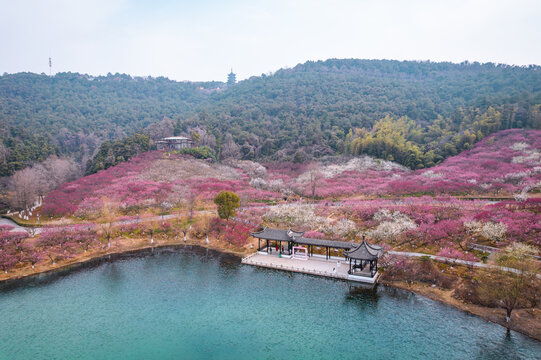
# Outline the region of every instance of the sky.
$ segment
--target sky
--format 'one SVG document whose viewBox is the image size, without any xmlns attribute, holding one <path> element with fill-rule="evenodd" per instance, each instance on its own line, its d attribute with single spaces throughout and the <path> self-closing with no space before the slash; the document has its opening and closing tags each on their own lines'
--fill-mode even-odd
<svg viewBox="0 0 541 360">
<path fill-rule="evenodd" d="M 439 1 L 435 0 L 289 0 L 237 0 L 233 1 L 201 0 L 192 1 L 180 0 L 94 0 L 90 1 L 68 0 L 0 0 L 0 49 L 0 73 L 30 72 L 49 73 L 48 58 L 52 58 L 52 73 L 69 71 L 98 75 L 118 72 L 138 76 L 164 76 L 174 80 L 205 81 L 225 81 L 231 68 L 241 80 L 312 60 L 345 58 L 450 61 L 454 62 L 471 61 L 502 63 L 520 65 L 541 64 L 541 0 L 488 1 L 466 0 Z"/>
</svg>

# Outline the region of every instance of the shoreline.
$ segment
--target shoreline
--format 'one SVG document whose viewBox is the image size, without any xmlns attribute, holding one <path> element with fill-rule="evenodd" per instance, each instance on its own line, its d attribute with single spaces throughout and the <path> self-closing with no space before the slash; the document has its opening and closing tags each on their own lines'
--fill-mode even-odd
<svg viewBox="0 0 541 360">
<path fill-rule="evenodd" d="M 114 249 L 108 253 L 96 252 L 67 262 L 63 262 L 55 265 L 41 266 L 31 269 L 25 268 L 22 274 L 17 273 L 0 280 L 0 290 L 9 290 L 24 286 L 35 280 L 42 280 L 50 276 L 52 281 L 56 277 L 60 277 L 85 268 L 95 266 L 105 262 L 114 261 L 124 258 L 146 256 L 146 251 L 151 253 L 155 250 L 163 250 L 188 247 L 196 247 L 211 250 L 222 254 L 236 257 L 240 260 L 251 253 L 250 249 L 229 249 L 222 247 L 191 240 L 185 242 L 177 239 L 159 244 L 141 244 L 125 248 Z M 489 308 L 461 302 L 451 296 L 452 290 L 444 290 L 417 283 L 409 284 L 400 282 L 383 280 L 379 282 L 385 286 L 393 287 L 412 292 L 443 304 L 454 307 L 456 309 L 478 317 L 506 328 L 504 309 Z M 529 316 L 528 310 L 519 309 L 513 312 L 511 325 L 509 329 L 541 342 L 541 330 L 532 332 L 522 326 L 524 318 Z M 532 316 L 541 318 L 541 310 Z"/>
<path fill-rule="evenodd" d="M 412 292 L 419 295 L 449 306 L 474 316 L 480 317 L 486 321 L 502 326 L 502 328 L 515 331 L 532 339 L 541 342 L 541 328 L 536 331 L 529 331 L 524 322 L 529 320 L 534 322 L 536 318 L 538 323 L 541 319 L 541 311 L 538 311 L 526 309 L 517 309 L 513 310 L 511 323 L 508 327 L 505 321 L 505 310 L 498 308 L 491 308 L 473 304 L 466 303 L 452 297 L 453 290 L 444 290 L 415 282 L 411 284 L 395 281 L 381 281 L 381 285 L 389 286 Z M 531 326 L 536 329 L 535 325 Z"/>
<path fill-rule="evenodd" d="M 6 274 L 0 271 L 0 290 L 11 285 L 16 286 L 16 282 L 23 282 L 29 278 L 50 275 L 67 272 L 106 261 L 119 259 L 123 257 L 135 256 L 141 253 L 155 249 L 162 249 L 191 246 L 195 246 L 215 251 L 224 254 L 234 256 L 240 259 L 248 254 L 248 252 L 240 252 L 233 249 L 227 249 L 217 246 L 208 245 L 193 241 L 174 240 L 172 241 L 165 241 L 161 243 L 150 244 L 150 243 L 118 248 L 111 247 L 111 251 L 97 251 L 66 261 L 60 261 L 56 264 L 38 265 L 33 269 L 28 266 L 17 270 L 20 272 L 13 272 Z"/>
</svg>

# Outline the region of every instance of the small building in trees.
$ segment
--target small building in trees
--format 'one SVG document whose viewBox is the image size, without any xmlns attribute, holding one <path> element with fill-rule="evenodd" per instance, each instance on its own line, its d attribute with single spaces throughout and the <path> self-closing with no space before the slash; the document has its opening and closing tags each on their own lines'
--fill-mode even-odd
<svg viewBox="0 0 541 360">
<path fill-rule="evenodd" d="M 157 150 L 179 150 L 192 147 L 193 143 L 192 139 L 186 137 L 178 136 L 170 137 L 164 138 L 158 141 L 157 142 Z"/>
</svg>

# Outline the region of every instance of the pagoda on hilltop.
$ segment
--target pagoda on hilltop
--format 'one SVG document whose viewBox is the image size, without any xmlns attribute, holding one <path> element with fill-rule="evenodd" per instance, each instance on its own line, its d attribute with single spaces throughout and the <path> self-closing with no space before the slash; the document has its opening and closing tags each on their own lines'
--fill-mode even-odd
<svg viewBox="0 0 541 360">
<path fill-rule="evenodd" d="M 236 75 L 237 74 L 233 73 L 232 68 L 231 71 L 228 75 L 227 85 L 231 86 L 236 84 Z"/>
</svg>

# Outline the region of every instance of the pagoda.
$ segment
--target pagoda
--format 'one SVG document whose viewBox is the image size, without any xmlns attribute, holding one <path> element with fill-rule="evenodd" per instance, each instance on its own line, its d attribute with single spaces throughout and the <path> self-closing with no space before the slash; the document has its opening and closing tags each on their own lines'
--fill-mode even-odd
<svg viewBox="0 0 541 360">
<path fill-rule="evenodd" d="M 228 75 L 227 85 L 231 86 L 236 84 L 236 75 L 237 74 L 233 73 L 232 68 L 231 71 Z"/>
</svg>

